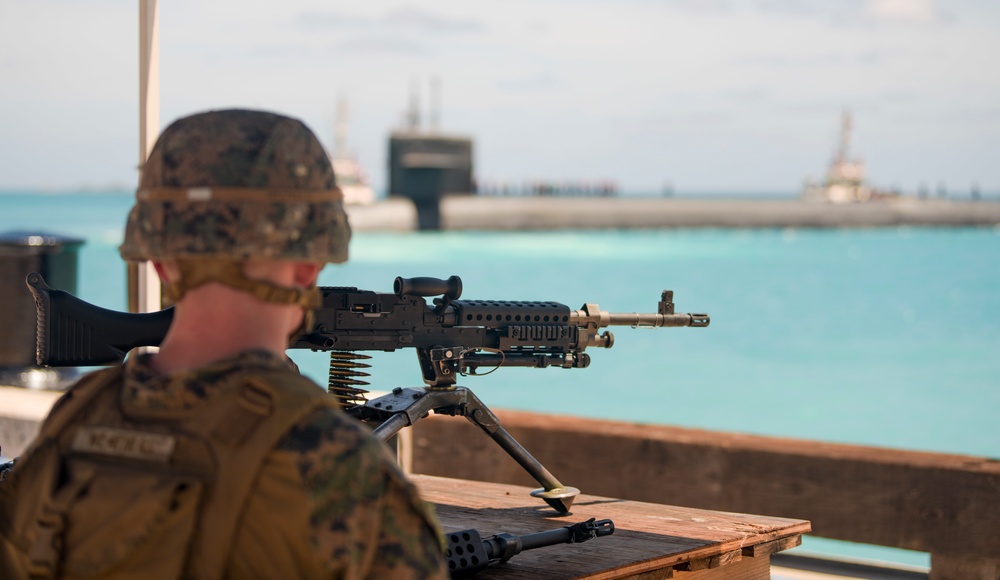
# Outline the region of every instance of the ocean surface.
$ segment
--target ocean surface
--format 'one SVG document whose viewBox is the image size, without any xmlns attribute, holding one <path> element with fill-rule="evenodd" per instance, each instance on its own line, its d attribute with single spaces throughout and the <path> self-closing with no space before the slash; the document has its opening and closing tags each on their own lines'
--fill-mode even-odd
<svg viewBox="0 0 1000 580">
<path fill-rule="evenodd" d="M 662 289 L 673 289 L 678 312 L 707 312 L 712 316 L 710 328 L 616 329 L 614 349 L 588 349 L 593 361 L 588 369 L 507 369 L 462 381 L 491 407 L 908 449 L 1000 457 L 1000 307 L 1000 228 L 898 228 L 878 229 L 709 229 L 528 232 L 355 233 L 349 264 L 326 267 L 319 283 L 390 292 L 395 276 L 462 276 L 465 299 L 555 300 L 575 309 L 588 302 L 614 312 L 655 312 Z M 80 238 L 78 296 L 106 308 L 126 309 L 126 272 L 117 252 L 132 194 L 91 192 L 68 194 L 0 194 L 0 233 L 22 229 Z M 415 354 L 406 350 L 375 355 L 372 389 L 422 385 Z M 807 538 L 802 550 L 928 566 L 927 554 Z M 304 372 L 323 384 L 328 360 L 323 353 L 291 352 Z"/>
</svg>

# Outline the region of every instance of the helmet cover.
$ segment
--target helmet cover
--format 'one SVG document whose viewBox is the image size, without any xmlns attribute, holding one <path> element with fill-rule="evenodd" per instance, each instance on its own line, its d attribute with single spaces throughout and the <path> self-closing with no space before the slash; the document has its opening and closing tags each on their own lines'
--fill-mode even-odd
<svg viewBox="0 0 1000 580">
<path fill-rule="evenodd" d="M 120 254 L 125 260 L 134 261 L 174 258 L 212 258 L 241 261 L 252 257 L 339 263 L 347 260 L 350 228 L 328 155 L 312 131 L 298 120 L 269 112 L 233 109 L 200 113 L 177 120 L 162 132 L 142 169 L 135 204 L 130 213 Z"/>
</svg>

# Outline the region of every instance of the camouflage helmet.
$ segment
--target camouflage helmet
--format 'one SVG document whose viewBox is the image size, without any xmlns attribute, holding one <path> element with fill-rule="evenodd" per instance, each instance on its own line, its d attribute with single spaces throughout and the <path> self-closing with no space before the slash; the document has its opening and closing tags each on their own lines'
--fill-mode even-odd
<svg viewBox="0 0 1000 580">
<path fill-rule="evenodd" d="M 169 258 L 213 258 L 242 261 L 251 257 L 340 263 L 347 260 L 350 230 L 340 190 L 336 187 L 334 173 L 328 155 L 314 134 L 299 120 L 268 112 L 234 109 L 200 113 L 177 120 L 162 132 L 142 170 L 135 204 L 130 213 L 120 254 L 127 261 L 158 260 Z"/>
</svg>

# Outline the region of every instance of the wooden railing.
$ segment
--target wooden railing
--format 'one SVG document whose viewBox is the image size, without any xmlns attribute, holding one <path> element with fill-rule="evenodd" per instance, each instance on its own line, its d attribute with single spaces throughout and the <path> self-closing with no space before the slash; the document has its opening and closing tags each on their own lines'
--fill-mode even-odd
<svg viewBox="0 0 1000 580">
<path fill-rule="evenodd" d="M 503 426 L 564 484 L 581 488 L 585 493 L 697 508 L 806 519 L 812 522 L 814 536 L 927 552 L 931 554 L 931 580 L 1000 580 L 1000 462 L 994 459 L 786 439 L 497 410 Z M 472 424 L 459 418 L 430 416 L 413 427 L 413 472 L 433 475 L 532 486 L 538 486 L 505 452 Z"/>
</svg>

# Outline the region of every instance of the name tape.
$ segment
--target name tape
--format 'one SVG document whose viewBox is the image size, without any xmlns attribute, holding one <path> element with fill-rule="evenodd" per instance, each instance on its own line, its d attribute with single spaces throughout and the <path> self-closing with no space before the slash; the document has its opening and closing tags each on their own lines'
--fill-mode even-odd
<svg viewBox="0 0 1000 580">
<path fill-rule="evenodd" d="M 77 431 L 70 447 L 75 451 L 86 452 L 166 463 L 170 459 L 176 445 L 175 436 L 105 427 L 82 427 Z"/>
</svg>

